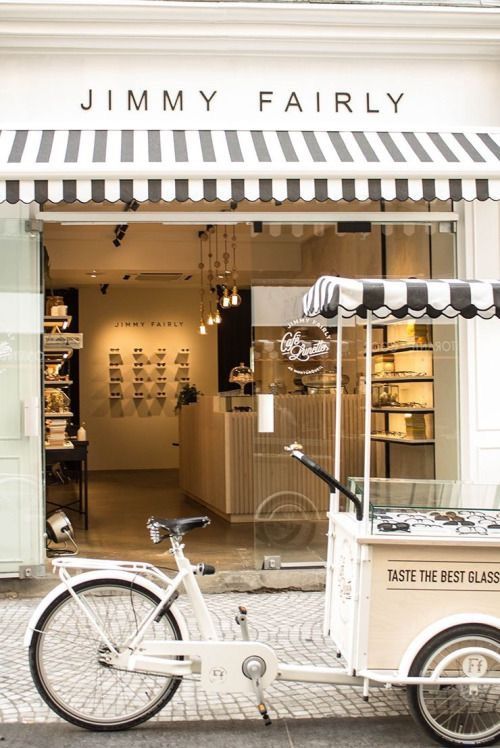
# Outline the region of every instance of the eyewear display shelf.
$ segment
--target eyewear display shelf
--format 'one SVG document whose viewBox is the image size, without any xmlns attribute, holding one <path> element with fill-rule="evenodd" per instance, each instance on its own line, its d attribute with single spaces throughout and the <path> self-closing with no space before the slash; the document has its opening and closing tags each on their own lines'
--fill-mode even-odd
<svg viewBox="0 0 500 748">
<path fill-rule="evenodd" d="M 79 336 L 72 335 L 68 330 L 73 317 L 68 316 L 44 316 L 44 376 L 43 380 L 45 408 L 44 417 L 48 432 L 57 432 L 62 436 L 66 431 L 66 424 L 51 429 L 50 424 L 51 420 L 56 423 L 62 419 L 68 419 L 74 416 L 70 406 L 70 389 L 74 383 L 69 373 L 70 362 L 76 346 L 80 345 Z M 74 444 L 68 437 L 54 440 L 47 436 L 45 444 L 46 451 L 50 453 L 61 450 L 70 450 L 74 449 Z M 71 342 L 64 346 L 65 337 Z M 56 343 L 51 342 L 55 339 Z"/>
<path fill-rule="evenodd" d="M 408 538 L 417 536 L 426 537 L 460 539 L 464 537 L 473 537 L 477 539 L 494 538 L 500 540 L 500 486 L 481 484 L 470 484 L 459 481 L 419 480 L 405 480 L 373 478 L 370 482 L 369 532 L 373 535 L 382 535 L 387 536 L 398 535 Z M 349 489 L 362 500 L 364 493 L 364 480 L 360 478 L 349 478 Z"/>
<path fill-rule="evenodd" d="M 391 476 L 391 445 L 402 445 L 415 448 L 422 447 L 434 448 L 434 392 L 432 331 L 430 325 L 421 325 L 417 335 L 415 329 L 407 330 L 405 325 L 397 323 L 391 325 L 373 326 L 382 331 L 382 342 L 372 347 L 372 441 L 384 445 L 385 476 Z"/>
</svg>

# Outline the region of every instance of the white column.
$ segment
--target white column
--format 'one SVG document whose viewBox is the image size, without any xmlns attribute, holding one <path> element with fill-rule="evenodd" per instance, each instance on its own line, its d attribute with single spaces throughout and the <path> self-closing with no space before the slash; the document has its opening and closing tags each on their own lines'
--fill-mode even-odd
<svg viewBox="0 0 500 748">
<path fill-rule="evenodd" d="M 484 483 L 500 483 L 500 320 L 478 320 L 472 321 L 460 321 L 460 365 L 461 451 L 462 479 Z M 460 208 L 463 218 L 459 226 L 458 244 L 459 260 L 459 276 L 468 279 L 500 279 L 500 203 L 494 201 L 476 202 L 464 203 Z"/>
</svg>

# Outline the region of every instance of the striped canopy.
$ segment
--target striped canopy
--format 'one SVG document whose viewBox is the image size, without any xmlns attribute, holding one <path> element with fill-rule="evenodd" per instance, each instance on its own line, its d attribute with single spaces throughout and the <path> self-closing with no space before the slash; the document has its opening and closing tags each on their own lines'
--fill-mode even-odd
<svg viewBox="0 0 500 748">
<path fill-rule="evenodd" d="M 360 316 L 365 319 L 369 310 L 378 318 L 393 316 L 397 318 L 408 316 L 416 318 L 427 316 L 434 318 L 442 316 L 450 318 L 460 316 L 466 318 L 480 317 L 485 318 L 500 317 L 500 281 L 464 281 L 455 279 L 435 280 L 406 279 L 402 280 L 353 279 L 325 276 L 318 279 L 303 298 L 303 311 L 305 316 L 312 317 L 319 315 L 327 318 L 336 317 L 340 308 L 344 317 Z"/>
<path fill-rule="evenodd" d="M 500 199 L 500 132 L 479 130 L 472 132 L 443 132 L 247 130 L 0 130 L 0 202 L 101 202 L 215 200 L 307 201 L 344 200 L 475 200 Z"/>
</svg>

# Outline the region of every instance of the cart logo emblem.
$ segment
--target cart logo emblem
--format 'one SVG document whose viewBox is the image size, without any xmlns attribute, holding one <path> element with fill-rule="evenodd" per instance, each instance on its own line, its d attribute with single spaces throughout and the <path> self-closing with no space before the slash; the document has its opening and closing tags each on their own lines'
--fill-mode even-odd
<svg viewBox="0 0 500 748">
<path fill-rule="evenodd" d="M 211 683 L 222 683 L 226 680 L 227 676 L 227 672 L 225 668 L 218 666 L 210 669 L 209 674 L 209 679 Z"/>
<path fill-rule="evenodd" d="M 465 657 L 462 663 L 462 667 L 464 674 L 468 677 L 484 677 L 488 671 L 488 661 L 483 655 L 477 654 L 470 654 Z"/>
<path fill-rule="evenodd" d="M 353 569 L 353 565 L 352 550 L 348 542 L 344 540 L 339 562 L 339 572 L 337 580 L 337 591 L 339 603 L 339 610 L 341 619 L 344 623 L 348 623 L 350 618 L 352 595 Z"/>
<path fill-rule="evenodd" d="M 329 355 L 332 342 L 328 328 L 318 321 L 305 318 L 300 318 L 292 321 L 288 324 L 287 329 L 280 341 L 280 352 L 291 364 L 287 368 L 294 373 L 301 374 L 314 374 L 319 372 L 325 367 L 321 364 L 309 368 L 304 368 L 304 364 L 320 357 Z"/>
</svg>

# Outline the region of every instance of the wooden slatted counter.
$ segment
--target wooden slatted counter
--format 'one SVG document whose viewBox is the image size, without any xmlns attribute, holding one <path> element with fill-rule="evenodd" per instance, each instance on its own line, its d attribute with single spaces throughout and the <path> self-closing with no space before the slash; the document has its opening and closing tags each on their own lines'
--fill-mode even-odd
<svg viewBox="0 0 500 748">
<path fill-rule="evenodd" d="M 182 407 L 180 417 L 180 487 L 183 492 L 221 516 L 233 522 L 251 522 L 274 496 L 282 503 L 287 501 L 287 495 L 293 497 L 293 505 L 299 505 L 304 516 L 314 517 L 319 513 L 323 518 L 328 507 L 328 489 L 312 474 L 293 461 L 283 450 L 284 445 L 299 439 L 306 452 L 331 472 L 335 421 L 335 397 L 331 395 L 277 395 L 275 399 L 274 415 L 275 429 L 272 434 L 257 434 L 257 414 L 253 412 L 223 412 L 222 399 L 216 396 L 202 396 L 197 403 Z M 362 397 L 357 395 L 343 395 L 342 422 L 342 462 L 341 479 L 345 480 L 346 475 L 361 475 L 363 460 L 363 430 Z"/>
</svg>

